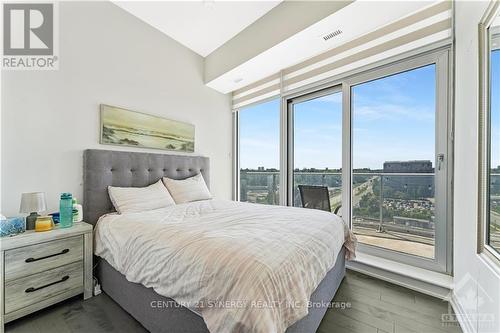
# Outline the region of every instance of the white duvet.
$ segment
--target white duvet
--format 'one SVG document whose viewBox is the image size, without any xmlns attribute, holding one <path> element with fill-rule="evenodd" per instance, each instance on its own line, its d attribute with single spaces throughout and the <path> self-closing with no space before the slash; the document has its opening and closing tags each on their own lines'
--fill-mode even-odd
<svg viewBox="0 0 500 333">
<path fill-rule="evenodd" d="M 342 220 L 335 215 L 324 211 L 278 206 L 269 206 L 229 201 L 209 200 L 171 206 L 166 208 L 138 213 L 105 215 L 98 222 L 95 235 L 95 253 L 106 260 L 130 281 L 152 287 L 157 293 L 171 298 L 201 315 L 210 331 L 214 333 L 233 332 L 250 332 L 261 333 L 284 332 L 287 328 L 307 314 L 310 296 L 334 264 L 348 233 Z"/>
</svg>

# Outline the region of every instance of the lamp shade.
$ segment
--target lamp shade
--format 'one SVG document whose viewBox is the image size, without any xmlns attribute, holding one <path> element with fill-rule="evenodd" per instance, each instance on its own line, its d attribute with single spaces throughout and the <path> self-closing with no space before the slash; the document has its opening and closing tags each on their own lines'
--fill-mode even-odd
<svg viewBox="0 0 500 333">
<path fill-rule="evenodd" d="M 44 192 L 34 192 L 32 193 L 23 193 L 21 198 L 20 213 L 24 213 L 29 214 L 33 212 L 41 212 L 46 210 L 46 201 Z"/>
</svg>

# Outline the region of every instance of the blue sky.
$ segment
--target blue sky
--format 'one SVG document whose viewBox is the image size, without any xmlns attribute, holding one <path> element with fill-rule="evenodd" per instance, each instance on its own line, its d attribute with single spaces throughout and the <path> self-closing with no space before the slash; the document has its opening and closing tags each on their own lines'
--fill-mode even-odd
<svg viewBox="0 0 500 333">
<path fill-rule="evenodd" d="M 382 168 L 383 162 L 389 160 L 429 159 L 434 163 L 435 149 L 435 66 L 431 65 L 407 72 L 369 82 L 353 87 L 353 168 L 367 167 L 374 169 Z M 297 104 L 294 111 L 294 144 L 295 148 L 294 167 L 341 168 L 341 142 L 342 138 L 341 127 L 341 93 L 334 94 Z M 240 113 L 240 164 L 242 168 L 255 168 L 259 166 L 278 168 L 279 164 L 279 100 L 275 100 L 244 109 Z"/>
<path fill-rule="evenodd" d="M 241 111 L 239 120 L 240 126 L 240 168 L 255 168 L 262 166 L 269 168 L 279 168 L 279 135 L 280 121 L 280 107 L 279 98 L 271 101 L 247 108 Z"/>
<path fill-rule="evenodd" d="M 492 72 L 491 79 L 491 90 L 492 94 L 491 101 L 491 167 L 495 168 L 500 165 L 500 50 L 496 50 L 492 52 L 491 63 L 491 68 Z"/>
</svg>

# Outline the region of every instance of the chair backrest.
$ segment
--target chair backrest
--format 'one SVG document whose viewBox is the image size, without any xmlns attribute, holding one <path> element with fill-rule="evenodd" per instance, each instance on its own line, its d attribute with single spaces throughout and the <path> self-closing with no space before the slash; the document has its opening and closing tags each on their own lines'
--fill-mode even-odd
<svg viewBox="0 0 500 333">
<path fill-rule="evenodd" d="M 299 190 L 302 204 L 302 207 L 305 208 L 318 209 L 326 211 L 331 212 L 330 200 L 329 196 L 328 187 L 324 186 L 300 185 L 298 185 Z"/>
</svg>

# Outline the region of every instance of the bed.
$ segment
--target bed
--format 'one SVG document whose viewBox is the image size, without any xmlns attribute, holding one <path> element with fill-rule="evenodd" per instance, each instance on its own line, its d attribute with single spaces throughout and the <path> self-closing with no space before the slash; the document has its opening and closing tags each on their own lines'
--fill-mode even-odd
<svg viewBox="0 0 500 333">
<path fill-rule="evenodd" d="M 213 200 L 184 204 L 161 211 L 119 216 L 115 212 L 107 192 L 107 186 L 137 187 L 148 186 L 164 176 L 175 179 L 182 179 L 201 173 L 209 187 L 209 161 L 207 157 L 170 155 L 102 150 L 85 150 L 84 155 L 84 219 L 95 225 L 100 220 L 96 233 L 96 250 L 100 255 L 95 273 L 101 284 L 102 290 L 151 332 L 271 332 L 304 333 L 316 331 L 345 274 L 345 249 L 342 245 L 343 241 L 330 241 L 338 232 L 328 231 L 332 226 L 319 220 L 333 218 L 325 212 L 283 207 L 271 207 Z M 288 289 L 291 300 L 303 299 L 305 294 L 310 295 L 308 306 L 303 301 L 293 309 L 293 302 L 286 307 L 265 304 L 257 310 L 248 308 L 242 311 L 234 302 L 226 310 L 205 305 L 199 308 L 188 301 L 197 300 L 204 291 L 209 297 L 203 300 L 227 300 L 222 293 L 237 291 L 235 301 L 243 300 L 245 296 L 259 294 L 271 284 L 270 295 L 281 295 Z M 192 257 L 198 259 L 189 265 L 180 263 L 190 256 L 177 256 L 175 260 L 165 260 L 169 267 L 178 261 L 176 269 L 163 268 L 150 274 L 162 261 L 158 259 L 169 255 L 161 244 L 173 244 L 180 237 L 172 238 L 173 232 L 178 232 L 190 245 L 201 235 L 215 244 L 212 248 L 208 242 L 202 248 L 208 249 Z M 282 278 L 285 283 L 269 284 L 269 279 L 258 278 L 259 288 L 241 288 L 250 278 L 254 265 L 269 267 L 275 264 L 288 274 L 274 274 L 275 268 L 269 269 L 272 279 Z M 190 290 L 179 291 L 163 281 L 170 281 L 172 285 L 188 284 L 197 273 L 206 278 L 202 290 Z M 222 269 L 211 269 L 214 257 L 223 257 L 222 252 L 210 254 L 210 249 L 220 252 L 220 240 L 227 241 L 225 252 L 230 253 Z M 300 229 L 304 223 L 310 223 L 311 227 L 326 228 L 324 232 L 310 233 L 316 241 L 306 242 L 295 234 L 308 234 L 307 229 Z M 235 276 L 239 268 L 230 257 L 247 255 L 245 261 L 248 273 Z M 294 253 L 297 265 L 291 265 L 285 251 L 301 242 Z M 265 231 L 242 247 L 252 228 Z M 272 238 L 281 229 L 288 243 Z M 240 287 L 214 286 L 227 274 L 227 285 Z M 262 222 L 266 214 L 274 217 L 274 223 Z M 246 249 L 253 247 L 262 251 L 261 257 Z M 314 259 L 325 266 L 316 269 L 317 264 L 311 265 Z M 194 237 L 191 231 L 207 228 Z M 220 229 L 222 234 L 210 234 L 211 230 Z M 230 228 L 235 221 L 242 223 L 236 227 Z M 205 266 L 201 273 L 195 267 Z M 161 224 L 155 222 L 167 216 Z M 154 244 L 154 237 L 162 240 Z M 181 226 L 191 232 L 182 232 Z M 148 261 L 159 263 L 148 265 Z M 288 229 L 286 223 L 291 223 Z"/>
</svg>

